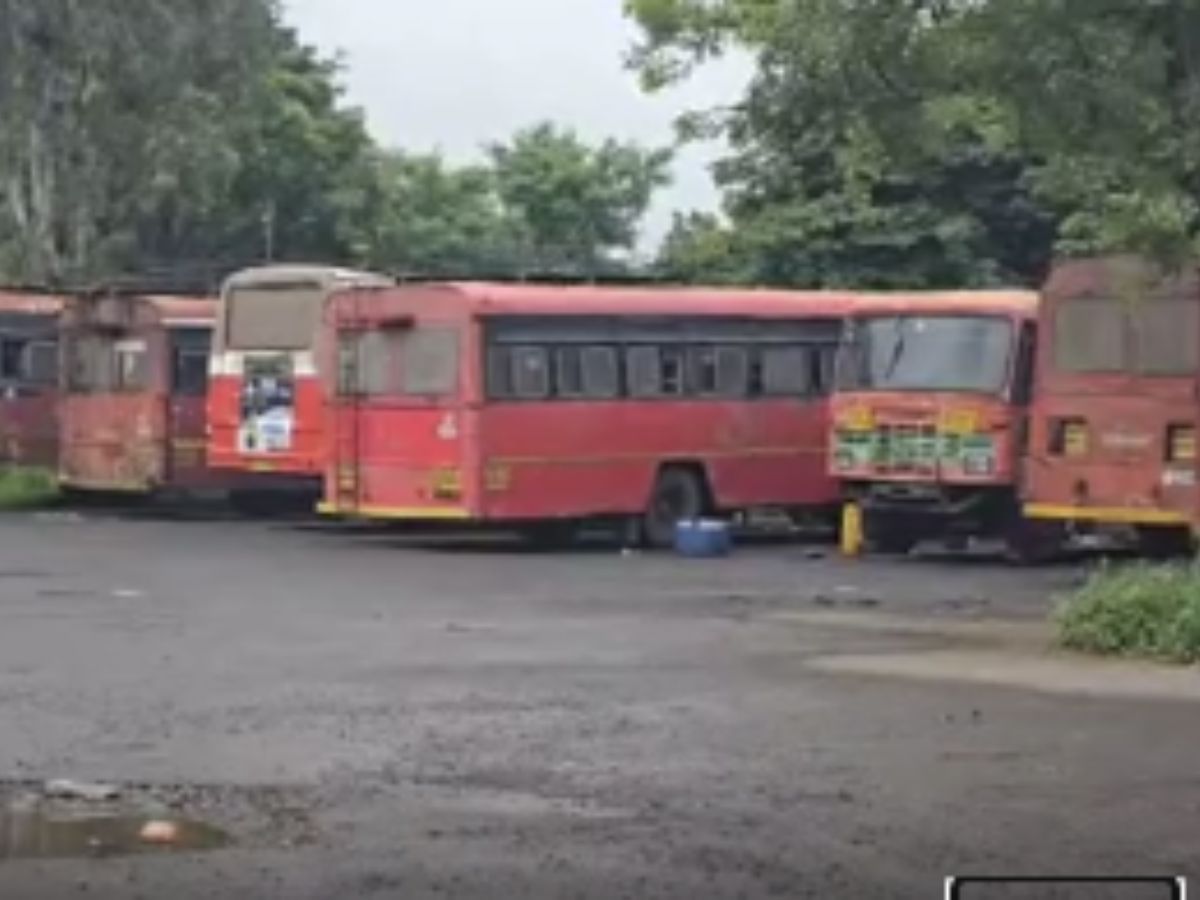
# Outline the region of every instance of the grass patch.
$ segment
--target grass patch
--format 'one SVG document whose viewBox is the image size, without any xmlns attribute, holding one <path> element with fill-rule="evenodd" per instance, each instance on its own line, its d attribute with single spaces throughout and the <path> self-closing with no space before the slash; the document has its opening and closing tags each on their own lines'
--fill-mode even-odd
<svg viewBox="0 0 1200 900">
<path fill-rule="evenodd" d="M 1176 565 L 1134 565 L 1102 568 L 1092 575 L 1083 587 L 1065 599 L 1056 614 L 1060 642 L 1065 647 L 1095 654 L 1131 656 L 1183 664 L 1200 662 L 1200 563 Z"/>
<path fill-rule="evenodd" d="M 46 469 L 27 467 L 1 466 L 0 471 L 0 510 L 15 510 L 30 509 L 45 506 L 56 500 L 59 495 L 59 486 L 54 472 Z"/>
</svg>

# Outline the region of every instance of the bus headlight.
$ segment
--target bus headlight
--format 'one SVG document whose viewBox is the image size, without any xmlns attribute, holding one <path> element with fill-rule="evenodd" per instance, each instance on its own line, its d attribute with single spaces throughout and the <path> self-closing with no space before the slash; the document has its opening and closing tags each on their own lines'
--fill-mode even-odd
<svg viewBox="0 0 1200 900">
<path fill-rule="evenodd" d="M 1187 462 L 1194 462 L 1196 458 L 1196 435 L 1194 426 L 1185 424 L 1173 424 L 1168 426 L 1166 446 L 1167 461 L 1172 463 Z"/>
</svg>

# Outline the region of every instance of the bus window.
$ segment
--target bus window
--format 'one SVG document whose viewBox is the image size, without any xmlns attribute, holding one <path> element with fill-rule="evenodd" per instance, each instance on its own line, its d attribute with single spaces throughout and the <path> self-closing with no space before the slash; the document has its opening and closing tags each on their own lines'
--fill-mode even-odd
<svg viewBox="0 0 1200 900">
<path fill-rule="evenodd" d="M 1061 371 L 1082 374 L 1118 373 L 1127 371 L 1126 310 L 1119 300 L 1074 299 L 1063 302 L 1055 314 L 1053 342 L 1055 367 Z"/>
<path fill-rule="evenodd" d="M 282 283 L 232 290 L 228 298 L 226 315 L 227 341 L 228 349 L 269 350 L 287 351 L 308 349 L 313 341 L 313 331 L 317 326 L 325 293 L 320 285 L 308 283 Z"/>
<path fill-rule="evenodd" d="M 40 385 L 53 385 L 57 383 L 59 364 L 57 343 L 51 341 L 32 341 L 26 348 L 24 368 L 26 377 L 29 382 Z M 204 364 L 207 366 L 207 357 Z"/>
<path fill-rule="evenodd" d="M 661 353 L 657 347 L 649 346 L 632 347 L 627 351 L 626 358 L 630 395 L 639 398 L 649 398 L 661 396 L 663 391 Z"/>
<path fill-rule="evenodd" d="M 748 354 L 745 349 L 738 347 L 702 347 L 691 350 L 692 387 L 694 392 L 702 396 L 733 398 L 746 395 L 750 379 Z"/>
<path fill-rule="evenodd" d="M 809 350 L 802 346 L 765 348 L 762 353 L 762 395 L 767 396 L 804 396 L 811 392 L 812 363 Z"/>
<path fill-rule="evenodd" d="M 538 347 L 515 347 L 512 354 L 513 368 L 512 377 L 514 395 L 521 399 L 543 399 L 549 396 L 551 383 L 548 350 Z"/>
<path fill-rule="evenodd" d="M 97 336 L 84 336 L 71 341 L 69 345 L 68 374 L 68 387 L 72 392 L 79 393 L 104 392 L 112 389 L 114 383 L 113 358 L 110 342 Z"/>
<path fill-rule="evenodd" d="M 411 396 L 443 397 L 454 394 L 458 387 L 459 353 L 458 331 L 450 328 L 422 328 L 416 330 L 389 334 L 389 343 L 397 343 L 400 361 L 401 393 Z M 549 364 L 543 359 L 543 368 Z M 547 385 L 548 392 L 548 371 L 546 371 Z M 546 351 L 540 351 L 544 357 Z"/>
<path fill-rule="evenodd" d="M 513 373 L 512 353 L 509 347 L 488 347 L 486 361 L 487 369 L 487 395 L 489 399 L 500 400 L 512 398 L 514 394 L 512 373 Z"/>
<path fill-rule="evenodd" d="M 569 399 L 586 397 L 586 392 L 584 386 L 582 349 L 577 347 L 568 347 L 555 350 L 555 395 Z"/>
<path fill-rule="evenodd" d="M 0 379 L 9 380 L 22 380 L 22 358 L 25 345 L 23 342 L 11 339 L 0 339 Z"/>
<path fill-rule="evenodd" d="M 1177 300 L 1146 301 L 1139 306 L 1133 318 L 1138 368 L 1142 374 L 1152 376 L 1184 376 L 1193 374 L 1199 364 L 1196 336 L 1200 327 L 1197 303 Z"/>
<path fill-rule="evenodd" d="M 148 387 L 149 375 L 146 343 L 141 340 L 127 340 L 118 342 L 112 346 L 115 380 L 113 387 L 117 391 L 135 392 L 144 390 Z"/>
<path fill-rule="evenodd" d="M 618 397 L 621 393 L 619 360 L 616 349 L 609 347 L 589 347 L 582 350 L 581 365 L 584 392 L 587 397 L 599 399 L 610 399 Z"/>
</svg>

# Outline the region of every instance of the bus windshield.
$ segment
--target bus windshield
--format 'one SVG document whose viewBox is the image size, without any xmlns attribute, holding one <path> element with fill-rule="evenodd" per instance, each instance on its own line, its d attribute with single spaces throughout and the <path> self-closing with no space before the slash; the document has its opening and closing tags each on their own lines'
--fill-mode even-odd
<svg viewBox="0 0 1200 900">
<path fill-rule="evenodd" d="M 1007 319 L 996 316 L 966 315 L 904 315 L 860 318 L 848 330 L 840 367 L 839 388 L 846 390 L 948 391 L 999 393 L 1006 385 L 1016 329 Z"/>
</svg>

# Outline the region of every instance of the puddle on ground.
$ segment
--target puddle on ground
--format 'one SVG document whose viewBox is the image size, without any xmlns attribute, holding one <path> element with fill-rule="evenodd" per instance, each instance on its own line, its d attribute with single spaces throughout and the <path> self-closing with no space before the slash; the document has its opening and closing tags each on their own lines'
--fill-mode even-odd
<svg viewBox="0 0 1200 900">
<path fill-rule="evenodd" d="M 56 808 L 51 804 L 37 803 L 0 810 L 0 861 L 123 856 L 217 850 L 231 843 L 229 835 L 220 829 L 201 822 L 165 816 L 126 813 L 98 814 Z M 148 823 L 155 823 L 160 832 L 165 829 L 169 834 L 169 840 L 147 840 L 144 836 Z"/>
</svg>

